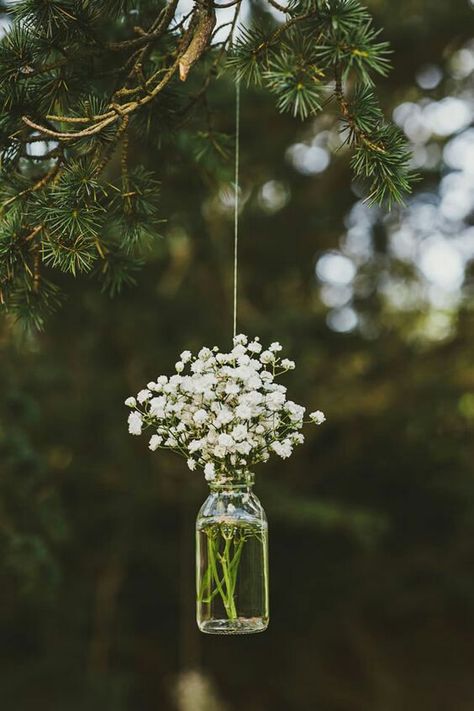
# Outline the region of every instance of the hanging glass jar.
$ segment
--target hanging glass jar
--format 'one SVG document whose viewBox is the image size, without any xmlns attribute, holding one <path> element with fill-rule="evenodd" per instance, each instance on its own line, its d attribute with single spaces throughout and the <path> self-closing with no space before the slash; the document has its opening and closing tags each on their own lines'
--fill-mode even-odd
<svg viewBox="0 0 474 711">
<path fill-rule="evenodd" d="M 268 526 L 264 509 L 253 491 L 253 475 L 247 475 L 242 479 L 210 484 L 210 494 L 199 511 L 196 524 L 196 550 L 197 624 L 202 632 L 213 634 L 244 634 L 260 632 L 267 628 L 269 620 L 268 559 Z"/>
</svg>

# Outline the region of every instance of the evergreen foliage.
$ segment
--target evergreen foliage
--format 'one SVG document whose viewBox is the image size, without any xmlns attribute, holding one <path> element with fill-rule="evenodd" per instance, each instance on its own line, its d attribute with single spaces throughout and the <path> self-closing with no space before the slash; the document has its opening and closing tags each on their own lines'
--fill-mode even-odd
<svg viewBox="0 0 474 711">
<path fill-rule="evenodd" d="M 284 10 L 285 20 L 279 24 L 268 15 L 258 24 L 236 31 L 241 0 L 233 1 L 234 17 L 224 41 L 215 42 L 217 4 L 209 0 L 198 1 L 185 19 L 177 14 L 177 0 L 165 4 L 142 0 L 138 5 L 124 0 L 23 0 L 8 5 L 12 24 L 0 43 L 0 299 L 8 313 L 38 327 L 59 301 L 59 291 L 53 284 L 54 272 L 95 275 L 112 294 L 134 281 L 147 242 L 159 231 L 158 178 L 141 168 L 128 146 L 144 139 L 165 144 L 175 141 L 192 119 L 194 128 L 189 152 L 211 169 L 216 158 L 229 158 L 229 139 L 215 128 L 207 96 L 210 84 L 227 69 L 246 85 L 264 85 L 275 97 L 277 109 L 304 120 L 334 103 L 339 109 L 346 139 L 354 149 L 352 165 L 355 176 L 368 182 L 368 200 L 378 203 L 400 202 L 410 189 L 409 155 L 400 133 L 384 120 L 373 91 L 374 76 L 385 76 L 389 68 L 388 43 L 381 41 L 368 12 L 358 0 L 292 0 L 285 9 L 270 0 L 271 5 Z"/>
</svg>

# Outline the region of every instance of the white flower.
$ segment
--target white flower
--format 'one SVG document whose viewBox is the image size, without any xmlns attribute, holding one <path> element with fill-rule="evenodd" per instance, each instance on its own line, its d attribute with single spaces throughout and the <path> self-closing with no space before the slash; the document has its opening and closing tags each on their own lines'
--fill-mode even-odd
<svg viewBox="0 0 474 711">
<path fill-rule="evenodd" d="M 149 414 L 160 419 L 164 418 L 165 416 L 166 397 L 162 396 L 157 396 L 159 397 L 152 398 L 149 403 L 150 411 L 149 409 Z"/>
<path fill-rule="evenodd" d="M 142 415 L 138 412 L 135 411 L 130 413 L 128 417 L 128 430 L 130 434 L 135 435 L 140 435 L 142 431 Z"/>
<path fill-rule="evenodd" d="M 179 373 L 183 372 L 185 365 L 182 361 L 178 361 L 175 365 L 175 368 L 178 374 Z"/>
<path fill-rule="evenodd" d="M 245 384 L 247 384 L 248 380 L 254 376 L 254 372 L 253 369 L 247 366 L 243 365 L 244 366 L 239 366 L 235 369 L 234 374 L 238 379 L 244 381 Z"/>
<path fill-rule="evenodd" d="M 228 449 L 232 448 L 234 445 L 234 440 L 229 434 L 223 433 L 219 435 L 218 440 L 218 445 L 223 448 Z"/>
<path fill-rule="evenodd" d="M 252 448 L 251 444 L 247 441 L 236 443 L 235 448 L 238 453 L 243 455 L 247 455 L 251 452 Z"/>
<path fill-rule="evenodd" d="M 149 399 L 152 395 L 152 393 L 147 389 L 143 389 L 138 393 L 137 397 L 138 403 L 142 404 Z"/>
<path fill-rule="evenodd" d="M 229 503 L 227 506 L 227 512 L 231 514 L 235 512 L 236 508 L 232 503 Z"/>
<path fill-rule="evenodd" d="M 280 392 L 272 392 L 267 394 L 265 398 L 265 403 L 270 410 L 274 411 L 280 409 L 285 402 L 285 395 Z"/>
<path fill-rule="evenodd" d="M 136 407 L 136 399 L 133 397 L 129 397 L 126 399 L 124 404 L 128 407 Z"/>
<path fill-rule="evenodd" d="M 190 351 L 188 350 L 184 350 L 180 355 L 180 359 L 183 363 L 187 363 L 192 357 L 192 355 Z"/>
<path fill-rule="evenodd" d="M 212 429 L 207 433 L 206 440 L 207 444 L 214 445 L 217 443 L 218 435 L 218 433 L 213 429 Z"/>
<path fill-rule="evenodd" d="M 248 339 L 246 335 L 242 334 L 237 334 L 233 339 L 233 340 L 234 345 L 243 344 L 241 345 L 246 345 L 248 341 Z"/>
<path fill-rule="evenodd" d="M 160 385 L 164 385 L 168 383 L 168 377 L 163 375 L 157 378 L 157 383 Z"/>
<path fill-rule="evenodd" d="M 199 439 L 195 439 L 191 441 L 190 441 L 188 445 L 188 449 L 190 453 L 193 453 L 202 448 L 203 442 L 203 441 Z"/>
<path fill-rule="evenodd" d="M 246 350 L 245 346 L 239 344 L 234 347 L 231 354 L 237 358 L 239 358 L 245 355 L 246 351 Z"/>
<path fill-rule="evenodd" d="M 248 345 L 248 349 L 250 352 L 258 354 L 262 351 L 262 345 L 255 340 Z"/>
<path fill-rule="evenodd" d="M 155 451 L 159 447 L 163 440 L 161 436 L 156 434 L 152 435 L 149 441 L 149 448 L 151 451 Z"/>
<path fill-rule="evenodd" d="M 225 389 L 225 393 L 230 395 L 234 395 L 239 394 L 240 390 L 239 386 L 235 383 L 234 382 L 230 382 L 226 384 Z"/>
<path fill-rule="evenodd" d="M 292 448 L 290 440 L 285 439 L 283 442 L 275 441 L 271 444 L 271 448 L 282 458 L 287 458 L 291 456 L 292 452 Z"/>
<path fill-rule="evenodd" d="M 246 385 L 249 389 L 256 390 L 262 386 L 262 382 L 261 378 L 257 375 L 254 375 L 247 380 Z"/>
<path fill-rule="evenodd" d="M 210 462 L 209 462 L 205 464 L 204 471 L 205 477 L 207 481 L 211 481 L 216 478 L 214 477 L 216 476 L 214 463 Z"/>
<path fill-rule="evenodd" d="M 244 439 L 248 436 L 248 431 L 246 426 L 241 424 L 239 424 L 234 427 L 231 433 L 232 437 L 233 437 L 234 441 L 240 441 Z"/>
<path fill-rule="evenodd" d="M 230 409 L 226 408 L 221 408 L 215 422 L 217 427 L 228 424 L 234 419 L 234 415 Z"/>
<path fill-rule="evenodd" d="M 302 420 L 305 412 L 305 408 L 297 404 L 292 401 L 286 401 L 285 408 L 290 415 L 292 420 Z"/>
<path fill-rule="evenodd" d="M 268 364 L 274 361 L 275 360 L 275 356 L 274 355 L 270 350 L 266 350 L 261 353 L 260 357 L 260 361 L 264 364 Z"/>
<path fill-rule="evenodd" d="M 191 458 L 188 458 L 187 461 L 187 465 L 190 470 L 193 471 L 196 469 L 197 464 L 195 460 Z"/>
<path fill-rule="evenodd" d="M 293 370 L 295 367 L 295 362 L 291 360 L 287 359 L 283 359 L 281 362 L 281 366 L 286 370 Z"/>
<path fill-rule="evenodd" d="M 309 417 L 311 421 L 317 425 L 320 425 L 326 421 L 326 419 L 325 415 L 322 411 L 318 410 L 317 411 L 310 413 Z"/>
<path fill-rule="evenodd" d="M 206 347 L 205 347 L 200 350 L 198 354 L 198 358 L 203 361 L 205 361 L 211 357 L 212 353 L 210 349 Z"/>
<path fill-rule="evenodd" d="M 208 418 L 208 413 L 203 409 L 201 408 L 195 412 L 193 416 L 193 419 L 196 424 L 199 425 L 203 424 Z"/>
<path fill-rule="evenodd" d="M 191 371 L 194 373 L 201 373 L 204 369 L 205 365 L 203 361 L 199 360 L 195 360 L 191 365 Z"/>
<path fill-rule="evenodd" d="M 235 411 L 238 418 L 245 420 L 251 419 L 252 415 L 252 408 L 245 404 L 239 404 Z"/>
<path fill-rule="evenodd" d="M 213 448 L 213 453 L 215 457 L 221 458 L 225 457 L 226 453 L 226 449 L 223 447 L 218 445 Z"/>
<path fill-rule="evenodd" d="M 282 350 L 282 347 L 280 343 L 278 342 L 274 342 L 270 345 L 269 349 L 270 351 L 277 352 Z"/>
<path fill-rule="evenodd" d="M 256 405 L 260 404 L 263 400 L 263 395 L 257 391 L 252 391 L 242 396 L 241 402 L 243 402 L 252 405 Z"/>
</svg>

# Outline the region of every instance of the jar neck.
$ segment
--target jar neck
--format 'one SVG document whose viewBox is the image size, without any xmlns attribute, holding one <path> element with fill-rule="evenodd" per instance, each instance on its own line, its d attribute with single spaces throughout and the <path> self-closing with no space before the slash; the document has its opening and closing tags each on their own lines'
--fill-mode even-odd
<svg viewBox="0 0 474 711">
<path fill-rule="evenodd" d="M 251 490 L 254 484 L 254 475 L 248 472 L 243 475 L 236 478 L 229 477 L 227 480 L 223 478 L 212 482 L 210 482 L 210 489 L 212 493 L 217 493 L 226 491 L 239 492 L 243 492 Z"/>
</svg>

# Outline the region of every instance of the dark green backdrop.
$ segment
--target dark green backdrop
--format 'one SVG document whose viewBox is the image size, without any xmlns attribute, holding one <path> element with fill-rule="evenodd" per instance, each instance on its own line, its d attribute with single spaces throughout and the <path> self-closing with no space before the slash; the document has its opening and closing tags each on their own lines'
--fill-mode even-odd
<svg viewBox="0 0 474 711">
<path fill-rule="evenodd" d="M 271 532 L 271 627 L 263 636 L 229 639 L 200 636 L 194 624 L 193 520 L 207 489 L 200 474 L 188 472 L 183 461 L 147 451 L 145 440 L 127 436 L 125 398 L 161 372 L 169 372 L 182 349 L 230 342 L 232 218 L 219 195 L 231 177 L 231 163 L 212 176 L 199 170 L 187 153 L 185 139 L 172 155 L 146 144 L 133 147 L 162 174 L 163 238 L 156 240 L 137 285 L 111 302 L 86 280 L 68 284 L 69 299 L 41 337 L 25 342 L 5 323 L 0 331 L 0 655 L 0 706 L 7 711 L 473 711 L 474 557 L 474 324 L 471 257 L 465 258 L 466 276 L 454 303 L 439 310 L 450 325 L 444 335 L 430 336 L 423 324 L 431 305 L 426 298 L 403 310 L 386 301 L 386 275 L 396 275 L 409 295 L 428 288 L 416 260 L 400 262 L 389 245 L 390 222 L 377 221 L 369 231 L 368 259 L 357 262 L 352 306 L 361 326 L 349 332 L 332 331 L 314 267 L 323 253 L 340 249 L 346 215 L 357 198 L 350 185 L 346 154 L 333 155 L 327 170 L 309 177 L 297 172 L 285 156 L 288 147 L 331 127 L 326 123 L 301 125 L 275 113 L 269 98 L 257 92 L 243 92 L 242 166 L 245 207 L 242 217 L 240 330 L 284 343 L 299 367 L 286 381 L 295 399 L 326 412 L 328 420 L 289 461 L 270 463 L 257 472 L 257 491 L 268 513 Z M 387 112 L 402 102 L 439 101 L 447 95 L 473 101 L 469 59 L 474 10 L 467 0 L 450 3 L 437 0 L 372 1 L 370 5 L 394 47 L 394 71 L 381 88 Z M 435 203 L 439 181 L 451 168 L 442 159 L 420 163 L 423 180 L 416 188 Z M 233 91 L 224 82 L 214 95 L 223 128 L 233 128 Z M 260 198 L 262 185 L 275 179 L 288 193 L 281 210 Z M 417 71 L 434 63 L 444 74 L 435 87 L 423 89 L 416 82 Z M 440 151 L 452 137 L 448 131 L 424 142 Z M 471 225 L 472 205 L 449 238 Z"/>
</svg>

